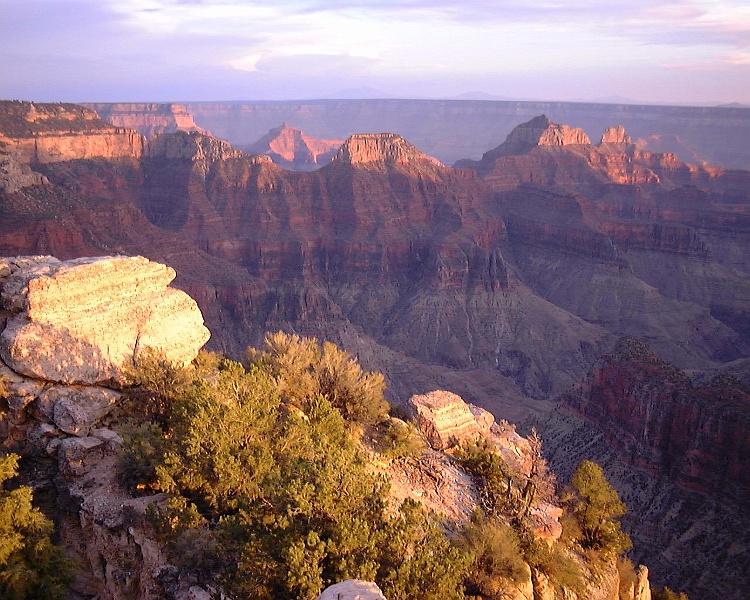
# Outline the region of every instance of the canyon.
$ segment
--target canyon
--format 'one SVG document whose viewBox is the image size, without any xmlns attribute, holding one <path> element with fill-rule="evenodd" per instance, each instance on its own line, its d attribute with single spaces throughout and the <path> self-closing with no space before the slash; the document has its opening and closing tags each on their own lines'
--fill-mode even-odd
<svg viewBox="0 0 750 600">
<path fill-rule="evenodd" d="M 283 329 L 334 341 L 387 377 L 389 400 L 403 407 L 412 395 L 446 388 L 504 420 L 536 423 L 554 457 L 572 445 L 611 465 L 621 481 L 654 490 L 653 474 L 670 500 L 660 504 L 655 522 L 679 505 L 683 524 L 699 513 L 701 526 L 732 542 L 732 557 L 750 548 L 749 541 L 729 533 L 744 523 L 728 498 L 714 493 L 717 487 L 745 495 L 746 441 L 729 423 L 746 410 L 747 394 L 699 387 L 688 393 L 685 380 L 708 381 L 727 368 L 746 381 L 750 344 L 750 172 L 740 170 L 747 109 L 689 109 L 646 107 L 666 122 L 661 134 L 630 125 L 645 107 L 550 105 L 468 102 L 475 125 L 452 137 L 426 125 L 457 105 L 440 102 L 407 102 L 392 110 L 391 123 L 376 119 L 393 101 L 330 102 L 304 104 L 283 103 L 186 106 L 199 129 L 135 131 L 103 122 L 94 110 L 74 106 L 0 102 L 0 255 L 54 254 L 63 260 L 104 254 L 142 255 L 176 270 L 174 285 L 196 299 L 212 335 L 208 346 L 236 357 L 270 331 Z M 722 556 L 708 556 L 702 575 L 673 569 L 680 546 L 663 542 L 679 529 L 639 530 L 637 524 L 649 507 L 640 503 L 630 531 L 659 584 L 687 585 L 705 598 L 739 598 L 746 584 L 740 568 L 723 584 Z M 286 170 L 271 158 L 235 148 L 239 134 L 248 146 L 284 121 L 319 139 L 344 140 L 328 164 L 309 172 Z M 656 359 L 674 364 L 630 396 L 613 382 L 639 379 L 615 344 L 624 335 L 644 341 Z M 736 168 L 686 162 L 675 154 L 651 151 L 640 139 L 674 135 L 679 122 L 693 129 L 678 133 L 698 153 L 693 137 L 720 140 L 704 159 Z M 332 105 L 341 117 L 359 115 L 359 132 L 338 130 L 320 115 Z M 679 379 L 681 397 L 649 390 L 669 376 Z M 174 108 L 161 109 L 160 128 L 176 121 Z M 593 373 L 604 354 L 620 362 Z M 477 134 L 478 121 L 494 124 Z M 568 125 L 554 122 L 562 112 Z"/>
<path fill-rule="evenodd" d="M 190 568 L 156 525 L 155 517 L 166 505 L 171 492 L 124 485 L 123 477 L 128 471 L 122 455 L 132 449 L 134 415 L 154 410 L 154 398 L 132 383 L 154 359 L 174 365 L 183 377 L 199 377 L 197 362 L 184 371 L 178 370 L 195 358 L 208 337 L 199 308 L 187 294 L 168 286 L 176 273 L 168 267 L 139 256 L 85 257 L 64 261 L 51 256 L 0 257 L 0 300 L 4 316 L 0 328 L 0 377 L 3 411 L 0 421 L 0 445 L 4 451 L 20 452 L 25 465 L 23 476 L 55 522 L 59 543 L 74 566 L 67 599 L 99 598 L 111 600 L 201 600 L 224 596 L 226 581 Z M 425 446 L 407 460 L 390 460 L 378 451 L 375 439 L 359 435 L 362 460 L 370 461 L 372 469 L 395 483 L 387 499 L 396 507 L 406 499 L 417 500 L 446 517 L 445 526 L 459 528 L 479 505 L 479 483 L 444 451 L 464 441 L 484 440 L 495 447 L 518 476 L 531 477 L 532 464 L 539 464 L 531 443 L 506 422 L 495 423 L 491 414 L 451 393 L 440 391 L 410 398 L 409 405 L 416 415 L 413 432 L 422 431 Z M 575 596 L 603 600 L 649 600 L 648 570 L 641 566 L 625 581 L 612 556 L 593 566 L 576 557 L 587 581 Z M 554 600 L 571 596 L 533 565 L 524 563 L 522 575 L 511 582 L 509 592 L 518 600 Z M 531 534 L 552 545 L 560 539 L 562 509 L 550 497 L 534 504 L 530 518 Z M 375 583 L 343 581 L 322 592 L 321 597 L 359 597 L 366 591 L 383 599 Z M 199 387 L 220 376 L 222 369 L 209 370 L 206 378 L 192 382 Z M 18 339 L 18 328 L 36 327 L 35 336 Z M 408 427 L 402 420 L 394 420 L 398 427 Z M 290 410 L 280 403 L 275 411 Z M 210 536 L 208 527 L 199 532 Z"/>
</svg>

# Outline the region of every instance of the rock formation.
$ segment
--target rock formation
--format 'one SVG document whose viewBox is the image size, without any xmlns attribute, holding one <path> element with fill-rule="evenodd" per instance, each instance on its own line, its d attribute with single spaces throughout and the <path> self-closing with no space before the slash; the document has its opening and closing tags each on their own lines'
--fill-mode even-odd
<svg viewBox="0 0 750 600">
<path fill-rule="evenodd" d="M 3 259 L 0 263 L 0 273 L 5 273 L 0 280 L 2 305 L 10 314 L 0 337 L 0 358 L 15 371 L 34 378 L 64 383 L 95 384 L 107 381 L 122 381 L 124 367 L 132 364 L 133 358 L 145 350 L 160 353 L 173 363 L 184 364 L 190 361 L 210 337 L 195 301 L 183 292 L 167 287 L 175 275 L 174 270 L 141 257 L 85 258 L 62 262 L 48 256 L 35 259 Z"/>
<path fill-rule="evenodd" d="M 416 425 L 427 439 L 433 449 L 442 450 L 453 447 L 464 441 L 472 441 L 482 437 L 485 432 L 489 434 L 489 427 L 483 430 L 469 408 L 460 397 L 452 393 L 444 391 L 434 391 L 427 394 L 412 396 L 409 401 L 409 405 L 413 413 L 413 419 Z"/>
<path fill-rule="evenodd" d="M 73 142 L 88 135 L 124 136 L 86 110 L 42 105 L 9 102 L 0 118 L 7 168 L 0 178 L 0 252 L 7 254 L 56 254 L 65 259 L 102 254 L 142 255 L 178 269 L 177 286 L 194 296 L 213 332 L 212 345 L 238 358 L 247 344 L 259 344 L 264 332 L 285 328 L 337 342 L 388 378 L 390 399 L 402 405 L 415 393 L 447 387 L 502 418 L 540 416 L 550 410 L 549 399 L 582 376 L 624 334 L 648 340 L 657 355 L 684 369 L 707 371 L 730 362 L 735 369 L 750 357 L 750 173 L 682 163 L 675 155 L 648 153 L 627 142 L 642 135 L 631 126 L 631 108 L 596 129 L 622 122 L 629 133 L 617 128 L 606 133 L 601 144 L 538 145 L 524 154 L 500 156 L 482 172 L 444 167 L 395 134 L 353 136 L 333 162 L 311 173 L 285 171 L 267 157 L 249 156 L 214 138 L 194 133 L 161 134 L 138 152 L 90 154 Z M 52 136 L 70 151 L 65 160 L 44 163 L 15 149 L 35 146 Z M 73 431 L 80 417 L 61 408 L 57 420 Z M 585 141 L 560 125 L 550 141 Z M 419 122 L 449 105 L 436 102 Z M 275 118 L 254 139 L 281 120 L 278 106 Z M 239 115 L 240 108 L 223 106 L 227 114 Z"/>
<path fill-rule="evenodd" d="M 596 103 L 478 101 L 471 100 L 318 100 L 279 102 L 210 103 L 188 103 L 187 108 L 201 126 L 237 146 L 249 145 L 284 120 L 317 138 L 343 139 L 356 132 L 392 131 L 398 133 L 445 164 L 453 164 L 460 159 L 478 157 L 504 139 L 517 124 L 544 113 L 554 122 L 573 124 L 585 130 L 592 139 L 613 124 L 621 123 L 635 140 L 642 140 L 645 150 L 663 152 L 666 148 L 660 142 L 667 138 L 680 141 L 666 150 L 678 152 L 680 160 L 693 163 L 707 162 L 729 168 L 750 169 L 750 154 L 746 140 L 750 138 L 750 112 L 747 108 L 717 107 L 652 106 Z"/>
<path fill-rule="evenodd" d="M 602 135 L 600 142 L 600 146 L 604 144 L 622 144 L 627 146 L 631 144 L 631 139 L 621 124 L 615 127 L 608 127 Z"/>
<path fill-rule="evenodd" d="M 441 163 L 436 159 L 425 154 L 397 134 L 355 134 L 346 140 L 339 150 L 334 158 L 334 162 L 350 165 L 369 170 L 384 171 L 388 165 L 401 165 L 419 169 L 420 167 L 429 166 L 443 167 Z"/>
<path fill-rule="evenodd" d="M 725 502 L 750 503 L 750 391 L 731 377 L 718 377 L 706 384 L 697 385 L 681 370 L 657 358 L 644 343 L 627 338 L 620 341 L 612 353 L 598 361 L 586 380 L 561 396 L 561 401 L 582 417 L 601 426 L 613 446 L 619 447 L 623 456 L 628 456 L 634 467 L 665 475 L 680 487 L 702 493 Z"/>
<path fill-rule="evenodd" d="M 328 587 L 318 596 L 317 600 L 386 600 L 379 588 L 375 583 L 356 580 L 348 580 Z"/>
<path fill-rule="evenodd" d="M 146 508 L 159 497 L 131 498 L 116 481 L 116 461 L 123 441 L 111 427 L 114 412 L 121 403 L 122 392 L 97 384 L 122 379 L 122 369 L 136 360 L 138 353 L 149 349 L 163 353 L 168 360 L 181 363 L 190 361 L 209 337 L 196 304 L 183 292 L 167 287 L 175 275 L 172 269 L 140 257 L 102 257 L 62 261 L 49 256 L 0 258 L 0 330 L 0 380 L 3 384 L 5 411 L 0 420 L 0 443 L 6 451 L 20 452 L 37 466 L 34 485 L 59 498 L 54 510 L 59 536 L 76 565 L 73 593 L 117 600 L 164 598 L 169 582 L 160 577 L 169 571 L 162 549 L 147 531 Z M 170 598 L 186 600 L 208 592 L 185 582 L 173 582 Z"/>
<path fill-rule="evenodd" d="M 150 138 L 158 134 L 179 131 L 193 132 L 206 134 L 207 132 L 195 124 L 193 117 L 184 105 L 179 104 L 133 103 L 95 103 L 84 105 L 95 111 L 106 121 L 117 127 L 136 130 L 145 137 Z"/>
<path fill-rule="evenodd" d="M 561 125 L 551 122 L 546 115 L 541 115 L 516 127 L 508 136 L 505 142 L 498 150 L 498 154 L 522 154 L 537 146 L 555 146 L 588 145 L 592 142 L 581 128 L 572 128 L 567 125 Z"/>
<path fill-rule="evenodd" d="M 117 128 L 101 120 L 95 112 L 82 106 L 70 104 L 35 104 L 31 102 L 0 101 L 0 144 L 5 145 L 5 152 L 13 155 L 22 163 L 39 163 L 44 164 L 79 159 L 105 158 L 109 159 L 138 158 L 142 155 L 145 147 L 145 139 L 133 130 Z"/>
<path fill-rule="evenodd" d="M 631 558 L 648 565 L 652 584 L 688 591 L 690 597 L 740 600 L 750 582 L 750 540 L 741 532 L 750 531 L 750 520 L 743 508 L 748 498 L 747 463 L 749 398 L 747 389 L 730 376 L 691 378 L 683 371 L 657 357 L 646 345 L 631 338 L 619 341 L 615 350 L 598 362 L 587 377 L 561 396 L 561 406 L 537 426 L 545 430 L 545 443 L 553 469 L 562 477 L 568 476 L 583 458 L 600 463 L 629 509 L 623 522 L 635 545 Z"/>
<path fill-rule="evenodd" d="M 244 148 L 251 154 L 262 154 L 270 156 L 275 163 L 287 169 L 307 171 L 315 169 L 329 163 L 343 143 L 343 140 L 332 140 L 311 138 L 299 130 L 284 123 L 280 126 L 272 129 L 255 143 Z"/>
</svg>

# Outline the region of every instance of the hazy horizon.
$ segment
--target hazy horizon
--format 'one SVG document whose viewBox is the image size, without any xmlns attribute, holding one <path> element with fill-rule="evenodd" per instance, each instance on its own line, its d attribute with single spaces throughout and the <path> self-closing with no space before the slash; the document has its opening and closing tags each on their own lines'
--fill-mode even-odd
<svg viewBox="0 0 750 600">
<path fill-rule="evenodd" d="M 534 2 L 491 2 L 483 0 L 460 5 L 444 0 L 355 0 L 344 5 L 328 0 L 292 0 L 281 3 L 259 0 L 0 0 L 2 18 L 0 98 L 40 101 L 108 102 L 290 101 L 335 98 L 470 99 L 689 105 L 750 104 L 750 7 L 739 1 L 682 0 L 665 2 L 615 0 L 604 6 L 594 0 Z"/>
</svg>

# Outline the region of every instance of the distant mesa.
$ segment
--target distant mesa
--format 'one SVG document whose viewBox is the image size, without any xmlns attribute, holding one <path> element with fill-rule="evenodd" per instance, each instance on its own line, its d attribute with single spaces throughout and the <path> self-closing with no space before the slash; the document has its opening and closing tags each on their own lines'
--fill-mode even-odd
<svg viewBox="0 0 750 600">
<path fill-rule="evenodd" d="M 619 125 L 615 127 L 609 127 L 604 131 L 599 144 L 620 144 L 629 145 L 632 143 L 630 137 L 627 133 L 622 125 Z"/>
<path fill-rule="evenodd" d="M 334 163 L 351 165 L 372 170 L 380 170 L 387 166 L 399 165 L 426 166 L 443 168 L 442 163 L 435 158 L 424 153 L 399 135 L 390 133 L 380 133 L 376 134 L 357 134 L 350 136 L 339 150 L 333 160 Z"/>
<path fill-rule="evenodd" d="M 641 149 L 639 142 L 634 143 L 623 125 L 606 127 L 598 144 L 594 144 L 582 129 L 554 123 L 544 114 L 516 127 L 499 146 L 485 153 L 479 161 L 465 160 L 457 161 L 453 167 L 473 169 L 496 189 L 511 189 L 525 182 L 543 185 L 579 187 L 583 185 L 612 183 L 627 184 L 644 184 L 667 183 L 671 185 L 682 185 L 700 176 L 699 170 L 679 162 L 674 154 L 649 152 Z"/>
<path fill-rule="evenodd" d="M 343 140 L 317 139 L 308 136 L 300 130 L 283 123 L 281 126 L 271 129 L 268 133 L 253 144 L 244 148 L 249 153 L 270 156 L 273 162 L 289 170 L 310 171 L 321 167 L 329 163 L 343 143 Z"/>
<path fill-rule="evenodd" d="M 114 126 L 103 120 L 94 110 L 79 105 L 64 103 L 41 103 L 10 101 L 0 101 L 0 148 L 15 164 L 47 164 L 75 159 L 112 158 L 141 158 L 145 148 L 145 139 L 135 131 Z"/>
<path fill-rule="evenodd" d="M 591 140 L 581 128 L 572 128 L 567 125 L 558 125 L 549 120 L 547 116 L 543 114 L 531 120 L 516 127 L 508 136 L 503 145 L 508 153 L 517 154 L 523 153 L 537 146 L 553 146 L 586 145 L 591 144 Z"/>
<path fill-rule="evenodd" d="M 106 121 L 117 127 L 132 129 L 149 138 L 159 134 L 180 131 L 201 133 L 211 135 L 208 131 L 204 130 L 195 123 L 193 117 L 184 105 L 171 103 L 92 103 L 83 105 L 93 110 Z"/>
</svg>

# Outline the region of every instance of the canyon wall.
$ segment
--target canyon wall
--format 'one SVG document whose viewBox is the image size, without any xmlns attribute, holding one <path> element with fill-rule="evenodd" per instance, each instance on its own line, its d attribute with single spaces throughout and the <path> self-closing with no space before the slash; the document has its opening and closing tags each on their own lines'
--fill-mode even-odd
<svg viewBox="0 0 750 600">
<path fill-rule="evenodd" d="M 29 102 L 16 102 L 2 101 L 0 108 L 0 143 L 4 148 L 4 153 L 10 153 L 23 163 L 48 163 L 66 161 L 72 158 L 82 159 L 105 158 L 109 159 L 130 158 L 138 159 L 144 152 L 145 142 L 142 136 L 133 130 L 115 127 L 101 120 L 95 112 L 78 105 L 62 104 L 36 104 Z"/>
<path fill-rule="evenodd" d="M 54 253 L 65 259 L 104 253 L 140 254 L 176 269 L 175 285 L 193 295 L 213 333 L 211 346 L 238 357 L 247 344 L 260 344 L 265 331 L 283 329 L 339 342 L 368 368 L 385 372 L 391 401 L 404 405 L 411 394 L 448 388 L 503 419 L 552 416 L 550 399 L 577 382 L 623 334 L 645 340 L 659 358 L 696 373 L 746 369 L 750 343 L 750 173 L 682 163 L 676 156 L 639 150 L 629 128 L 615 127 L 586 135 L 603 143 L 591 144 L 580 133 L 541 117 L 509 137 L 524 147 L 489 154 L 483 165 L 467 161 L 460 170 L 447 167 L 399 134 L 352 135 L 331 163 L 312 172 L 290 172 L 262 156 L 251 156 L 220 140 L 195 132 L 165 133 L 144 145 L 142 151 L 93 155 L 84 147 L 70 143 L 63 160 L 41 161 L 12 148 L 46 136 L 75 139 L 91 135 L 123 135 L 86 109 L 7 102 L 0 124 L 3 187 L 0 191 L 0 251 L 7 254 Z M 680 388 L 676 397 L 650 383 L 643 391 L 616 388 L 602 405 L 579 398 L 560 426 L 548 421 L 553 453 L 567 447 L 572 458 L 592 449 L 611 465 L 634 507 L 633 528 L 641 517 L 650 524 L 639 532 L 657 580 L 678 586 L 681 580 L 708 597 L 727 596 L 743 574 L 730 565 L 736 548 L 745 549 L 742 534 L 733 539 L 721 521 L 732 522 L 731 498 L 707 496 L 714 487 L 745 497 L 740 450 L 730 450 L 742 434 L 732 423 L 744 423 L 734 405 L 741 396 Z M 624 427 L 612 441 L 599 431 L 583 436 L 604 413 Z M 601 373 L 640 381 L 639 369 L 608 367 Z M 700 571 L 687 542 L 667 543 L 676 536 L 701 549 L 707 566 Z M 692 554 L 687 568 L 676 568 L 680 552 Z M 730 573 L 732 580 L 721 584 L 710 573 Z M 692 532 L 686 529 L 692 514 L 700 522 Z M 504 148 L 499 138 L 484 148 Z"/>
<path fill-rule="evenodd" d="M 89 103 L 83 105 L 93 110 L 104 120 L 117 127 L 135 130 L 149 139 L 160 133 L 172 133 L 176 131 L 181 131 L 201 133 L 209 133 L 196 125 L 192 116 L 184 105 L 172 103 L 168 104 L 146 103 Z"/>
<path fill-rule="evenodd" d="M 627 337 L 619 341 L 612 353 L 600 359 L 584 379 L 560 396 L 560 406 L 535 426 L 542 428 L 551 463 L 558 474 L 568 477 L 582 458 L 599 462 L 629 508 L 624 522 L 635 543 L 633 558 L 650 566 L 653 583 L 690 591 L 690 597 L 742 599 L 749 584 L 750 522 L 745 507 L 750 499 L 749 454 L 750 390 L 728 375 L 693 377 L 658 357 L 642 342 Z"/>
</svg>

